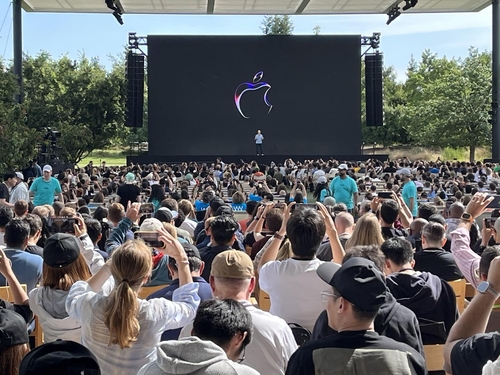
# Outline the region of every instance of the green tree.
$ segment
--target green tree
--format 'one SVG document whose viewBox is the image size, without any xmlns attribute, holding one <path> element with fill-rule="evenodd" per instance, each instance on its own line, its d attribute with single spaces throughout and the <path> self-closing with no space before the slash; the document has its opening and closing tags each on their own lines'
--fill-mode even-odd
<svg viewBox="0 0 500 375">
<path fill-rule="evenodd" d="M 477 49 L 470 48 L 468 57 L 463 60 L 440 58 L 428 51 L 424 52 L 421 63 L 412 61 L 408 69 L 408 79 L 406 83 L 406 90 L 408 94 L 408 115 L 410 130 L 415 140 L 421 144 L 455 148 L 468 146 L 470 162 L 474 160 L 477 147 L 491 144 L 491 126 L 488 122 L 488 111 L 490 107 L 491 89 L 491 55 L 485 52 L 480 54 Z"/>
<path fill-rule="evenodd" d="M 294 27 L 293 23 L 291 19 L 288 15 L 274 15 L 270 16 L 265 16 L 261 24 L 261 29 L 265 35 L 292 35 Z"/>
<path fill-rule="evenodd" d="M 322 28 L 318 25 L 316 25 L 313 29 L 314 36 L 315 35 L 320 35 L 321 29 Z"/>
<path fill-rule="evenodd" d="M 82 55 L 78 61 L 72 61 L 66 55 L 55 61 L 48 53 L 42 53 L 35 57 L 26 56 L 24 64 L 25 94 L 25 100 L 27 111 L 27 125 L 31 128 L 43 132 L 45 127 L 52 127 L 62 132 L 58 144 L 61 148 L 60 155 L 63 159 L 74 163 L 78 162 L 95 149 L 104 148 L 110 144 L 124 128 L 126 88 L 125 87 L 125 66 L 124 61 L 114 63 L 112 71 L 108 72 L 99 63 L 98 59 L 89 59 Z"/>
<path fill-rule="evenodd" d="M 0 60 L 0 166 L 0 175 L 3 175 L 6 171 L 25 168 L 30 160 L 36 155 L 36 133 L 25 125 L 25 107 L 16 103 L 14 99 L 14 95 L 19 92 L 16 76 L 9 71 L 9 68 Z"/>
</svg>

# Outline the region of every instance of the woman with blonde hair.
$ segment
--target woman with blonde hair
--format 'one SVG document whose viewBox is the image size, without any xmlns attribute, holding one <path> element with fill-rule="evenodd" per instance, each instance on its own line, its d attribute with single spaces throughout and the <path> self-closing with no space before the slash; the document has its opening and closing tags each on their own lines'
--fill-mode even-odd
<svg viewBox="0 0 500 375">
<path fill-rule="evenodd" d="M 181 244 L 162 228 L 158 230 L 161 240 L 165 245 L 160 251 L 174 259 L 178 267 L 180 288 L 174 293 L 172 301 L 162 298 L 147 300 L 138 299 L 138 291 L 148 279 L 152 270 L 151 249 L 141 240 L 133 240 L 125 242 L 114 251 L 111 260 L 95 275 L 88 282 L 80 281 L 73 285 L 66 301 L 66 309 L 71 317 L 81 322 L 82 328 L 82 344 L 91 350 L 96 356 L 103 374 L 112 375 L 135 375 L 143 365 L 156 360 L 156 347 L 163 331 L 183 327 L 194 319 L 200 299 L 197 294 L 198 284 L 192 281 L 188 258 Z M 111 275 L 116 285 L 108 296 L 98 293 L 104 283 Z"/>
<path fill-rule="evenodd" d="M 346 243 L 345 248 L 346 251 L 351 248 L 355 246 L 380 245 L 385 241 L 382 236 L 380 224 L 376 216 L 372 213 L 367 213 L 362 216 L 357 222 L 355 228 L 351 237 Z"/>
</svg>

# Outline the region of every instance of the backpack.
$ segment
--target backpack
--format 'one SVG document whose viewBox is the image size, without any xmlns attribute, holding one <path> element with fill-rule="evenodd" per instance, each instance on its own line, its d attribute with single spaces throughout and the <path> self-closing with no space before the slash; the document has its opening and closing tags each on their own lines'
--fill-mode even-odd
<svg viewBox="0 0 500 375">
<path fill-rule="evenodd" d="M 310 341 L 312 334 L 309 330 L 295 323 L 290 323 L 288 324 L 291 329 L 296 342 L 299 347 L 305 343 L 309 341 Z"/>
</svg>

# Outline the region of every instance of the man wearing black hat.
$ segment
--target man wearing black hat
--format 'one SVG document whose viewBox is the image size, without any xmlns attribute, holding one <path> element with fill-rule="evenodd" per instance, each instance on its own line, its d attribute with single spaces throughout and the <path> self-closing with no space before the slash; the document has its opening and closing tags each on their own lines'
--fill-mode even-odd
<svg viewBox="0 0 500 375">
<path fill-rule="evenodd" d="M 338 332 L 338 333 L 321 340 L 310 341 L 299 348 L 289 360 L 286 375 L 312 375 L 320 373 L 334 373 L 331 368 L 343 369 L 345 373 L 354 373 L 355 369 L 362 369 L 362 373 L 367 375 L 374 374 L 390 373 L 419 375 L 427 374 L 424 358 L 410 346 L 379 335 L 373 331 L 374 319 L 380 307 L 386 299 L 386 287 L 382 273 L 378 271 L 373 262 L 363 258 L 354 257 L 345 262 L 342 266 L 331 262 L 321 264 L 317 270 L 318 276 L 330 286 L 329 290 L 322 292 L 322 298 L 326 300 L 329 326 Z"/>
</svg>

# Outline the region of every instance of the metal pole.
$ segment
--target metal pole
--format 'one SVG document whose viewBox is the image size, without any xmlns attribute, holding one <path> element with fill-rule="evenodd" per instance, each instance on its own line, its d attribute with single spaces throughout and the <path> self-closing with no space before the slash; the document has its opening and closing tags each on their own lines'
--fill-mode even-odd
<svg viewBox="0 0 500 375">
<path fill-rule="evenodd" d="M 492 159 L 500 159 L 500 124 L 499 103 L 500 97 L 499 93 L 500 87 L 500 0 L 493 0 L 492 3 L 493 30 L 492 41 L 493 39 L 492 48 Z"/>
<path fill-rule="evenodd" d="M 17 76 L 19 88 L 19 94 L 15 96 L 18 103 L 23 103 L 23 95 L 22 72 L 23 63 L 22 58 L 22 13 L 21 0 L 13 0 L 13 47 L 14 69 L 14 74 Z"/>
</svg>

